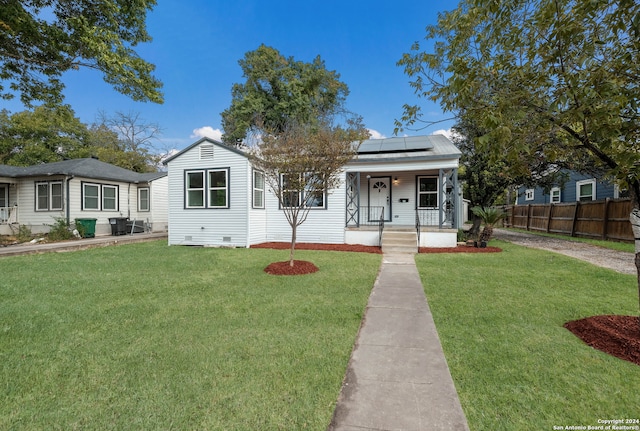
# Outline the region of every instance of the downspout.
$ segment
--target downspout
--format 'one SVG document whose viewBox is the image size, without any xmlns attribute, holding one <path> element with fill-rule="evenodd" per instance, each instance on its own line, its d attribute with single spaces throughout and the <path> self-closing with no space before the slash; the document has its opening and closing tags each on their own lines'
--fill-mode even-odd
<svg viewBox="0 0 640 431">
<path fill-rule="evenodd" d="M 65 185 L 66 185 L 65 195 L 66 205 L 66 217 L 67 225 L 71 224 L 70 218 L 71 214 L 70 207 L 71 206 L 70 199 L 70 187 L 69 182 L 75 177 L 72 175 L 66 177 Z"/>
<path fill-rule="evenodd" d="M 128 183 L 127 203 L 127 218 L 130 219 L 131 212 L 130 205 L 130 193 L 131 183 Z"/>
<path fill-rule="evenodd" d="M 248 173 L 249 177 L 248 181 L 249 183 L 247 201 L 249 201 L 245 204 L 246 210 L 246 248 L 250 248 L 251 244 L 251 233 L 253 210 L 253 195 L 254 191 L 253 187 L 254 175 L 253 167 L 248 163 Z"/>
</svg>

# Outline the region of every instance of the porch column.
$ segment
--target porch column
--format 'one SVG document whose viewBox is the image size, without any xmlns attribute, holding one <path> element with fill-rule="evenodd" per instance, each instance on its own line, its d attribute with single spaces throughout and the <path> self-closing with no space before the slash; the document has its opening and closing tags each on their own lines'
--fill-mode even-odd
<svg viewBox="0 0 640 431">
<path fill-rule="evenodd" d="M 439 174 L 440 193 L 439 224 L 439 228 L 459 228 L 459 221 L 457 216 L 457 212 L 460 198 L 458 190 L 458 182 L 457 167 L 449 170 L 444 169 L 440 169 Z"/>
<path fill-rule="evenodd" d="M 351 226 L 360 227 L 360 172 L 346 172 L 346 221 L 345 226 L 347 227 Z"/>
</svg>

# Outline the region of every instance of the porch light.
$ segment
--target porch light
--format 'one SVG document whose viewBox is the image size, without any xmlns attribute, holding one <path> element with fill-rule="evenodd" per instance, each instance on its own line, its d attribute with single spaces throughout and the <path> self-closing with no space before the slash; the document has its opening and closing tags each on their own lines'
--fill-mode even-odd
<svg viewBox="0 0 640 431">
<path fill-rule="evenodd" d="M 397 176 L 395 176 L 393 181 L 394 185 L 398 185 L 399 181 Z"/>
</svg>

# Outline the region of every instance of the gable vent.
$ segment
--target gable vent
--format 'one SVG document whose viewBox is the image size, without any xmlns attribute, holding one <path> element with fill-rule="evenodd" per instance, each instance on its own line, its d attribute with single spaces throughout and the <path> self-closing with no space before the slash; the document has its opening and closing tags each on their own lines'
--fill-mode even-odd
<svg viewBox="0 0 640 431">
<path fill-rule="evenodd" d="M 214 155 L 214 145 L 212 144 L 204 144 L 199 147 L 200 151 L 200 160 L 211 159 L 213 159 Z"/>
</svg>

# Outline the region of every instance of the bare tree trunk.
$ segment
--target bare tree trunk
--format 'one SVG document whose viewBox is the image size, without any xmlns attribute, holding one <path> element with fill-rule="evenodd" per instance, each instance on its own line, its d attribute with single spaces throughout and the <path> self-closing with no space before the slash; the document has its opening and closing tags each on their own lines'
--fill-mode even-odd
<svg viewBox="0 0 640 431">
<path fill-rule="evenodd" d="M 291 243 L 289 262 L 290 267 L 294 267 L 294 256 L 296 240 L 297 228 L 297 221 L 298 220 L 294 219 L 292 224 L 291 225 L 292 230 Z"/>
<path fill-rule="evenodd" d="M 481 223 L 482 223 L 482 219 L 474 214 L 472 217 L 472 226 L 469 230 L 468 233 L 468 237 L 473 239 L 476 240 L 479 238 Z"/>
</svg>

